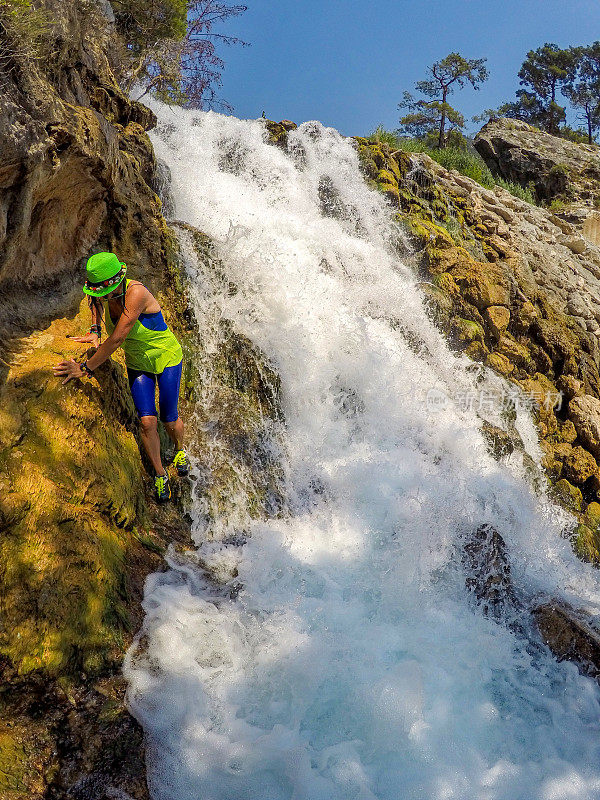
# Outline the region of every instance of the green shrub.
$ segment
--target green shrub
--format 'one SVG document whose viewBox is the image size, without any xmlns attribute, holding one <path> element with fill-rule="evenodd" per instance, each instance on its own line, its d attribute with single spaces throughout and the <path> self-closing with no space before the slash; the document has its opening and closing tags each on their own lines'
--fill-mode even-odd
<svg viewBox="0 0 600 800">
<path fill-rule="evenodd" d="M 380 123 L 370 137 L 370 138 L 378 142 L 385 143 L 394 149 L 398 149 L 401 147 L 400 138 L 396 132 L 387 130 Z"/>
<path fill-rule="evenodd" d="M 535 205 L 536 201 L 534 190 L 531 184 L 525 188 L 517 184 L 494 177 L 482 158 L 474 149 L 471 143 L 459 133 L 460 138 L 456 138 L 456 144 L 442 149 L 430 146 L 421 139 L 398 136 L 397 132 L 387 130 L 380 124 L 369 138 L 376 141 L 385 143 L 394 149 L 399 149 L 411 153 L 425 153 L 446 169 L 455 170 L 478 183 L 486 188 L 492 188 L 497 184 L 518 198 Z"/>
<path fill-rule="evenodd" d="M 495 184 L 494 177 L 481 157 L 476 153 L 454 147 L 449 147 L 440 150 L 436 149 L 427 152 L 431 157 L 448 170 L 456 170 L 460 173 L 474 180 L 481 185 L 487 188 L 492 188 Z"/>
<path fill-rule="evenodd" d="M 527 187 L 523 187 L 519 184 L 505 180 L 501 178 L 496 178 L 496 184 L 502 187 L 516 197 L 533 205 L 537 204 L 535 193 L 533 186 L 531 182 Z"/>
<path fill-rule="evenodd" d="M 553 211 L 559 211 L 564 209 L 566 204 L 564 201 L 556 198 L 551 201 L 549 205 L 549 209 Z"/>
</svg>

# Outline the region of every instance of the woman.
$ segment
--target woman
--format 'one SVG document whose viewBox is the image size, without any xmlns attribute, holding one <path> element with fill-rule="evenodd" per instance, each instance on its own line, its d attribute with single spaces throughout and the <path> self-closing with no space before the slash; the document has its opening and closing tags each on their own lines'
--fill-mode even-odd
<svg viewBox="0 0 600 800">
<path fill-rule="evenodd" d="M 184 427 L 178 413 L 178 401 L 183 356 L 180 344 L 165 323 L 159 303 L 142 283 L 125 278 L 126 266 L 112 253 L 98 253 L 88 260 L 86 268 L 87 278 L 83 291 L 89 296 L 93 323 L 87 336 L 72 337 L 74 341 L 95 345 L 98 350 L 82 364 L 73 360 L 63 361 L 53 369 L 55 376 L 66 376 L 63 385 L 73 378 L 91 377 L 95 369 L 108 359 L 119 346 L 123 346 L 130 388 L 139 418 L 142 442 L 156 473 L 155 481 L 156 495 L 159 502 L 168 501 L 171 496 L 168 475 L 162 464 L 157 424 L 155 389 L 158 382 L 160 415 L 169 436 L 174 443 L 177 451 L 173 461 L 179 475 L 188 475 L 188 460 L 183 448 Z M 104 343 L 100 343 L 103 317 L 109 335 Z"/>
</svg>

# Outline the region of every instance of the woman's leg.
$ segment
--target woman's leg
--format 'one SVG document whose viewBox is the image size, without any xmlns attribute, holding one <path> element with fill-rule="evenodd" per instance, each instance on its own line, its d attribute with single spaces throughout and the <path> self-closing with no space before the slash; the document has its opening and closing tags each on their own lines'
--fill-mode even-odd
<svg viewBox="0 0 600 800">
<path fill-rule="evenodd" d="M 157 476 L 167 474 L 162 464 L 160 449 L 160 441 L 157 426 L 157 417 L 147 415 L 140 418 L 140 434 L 144 448 L 152 464 Z"/>
<path fill-rule="evenodd" d="M 178 450 L 183 449 L 184 425 L 178 414 L 178 403 L 182 369 L 182 361 L 178 365 L 165 368 L 162 373 L 158 375 L 160 417 L 170 438 Z"/>
<path fill-rule="evenodd" d="M 155 400 L 155 391 L 156 387 L 155 376 L 151 373 L 146 373 L 128 369 L 129 384 L 140 422 L 140 433 L 143 445 L 157 475 L 165 475 L 166 473 L 162 464 L 160 452 L 160 441 L 157 426 L 157 414 Z"/>
</svg>

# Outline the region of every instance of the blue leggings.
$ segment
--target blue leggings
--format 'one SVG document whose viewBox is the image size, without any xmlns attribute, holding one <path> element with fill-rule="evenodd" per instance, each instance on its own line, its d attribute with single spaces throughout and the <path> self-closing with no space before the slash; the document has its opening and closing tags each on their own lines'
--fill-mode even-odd
<svg viewBox="0 0 600 800">
<path fill-rule="evenodd" d="M 159 399 L 160 417 L 163 422 L 175 422 L 178 418 L 178 405 L 179 391 L 182 372 L 182 361 L 175 366 L 167 367 L 159 375 L 149 372 L 143 372 L 127 368 L 129 384 L 137 412 L 139 417 L 148 416 L 157 416 L 155 397 L 156 382 L 158 383 L 159 391 Z"/>
</svg>

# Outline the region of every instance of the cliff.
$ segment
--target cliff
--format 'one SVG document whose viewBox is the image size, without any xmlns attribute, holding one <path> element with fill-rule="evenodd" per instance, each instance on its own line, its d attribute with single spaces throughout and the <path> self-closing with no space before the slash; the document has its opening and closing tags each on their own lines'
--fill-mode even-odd
<svg viewBox="0 0 600 800">
<path fill-rule="evenodd" d="M 0 665 L 4 682 L 0 696 L 0 799 L 147 797 L 142 731 L 126 710 L 120 670 L 123 656 L 141 622 L 144 577 L 163 566 L 166 547 L 190 545 L 188 507 L 191 487 L 205 512 L 207 536 L 214 518 L 230 507 L 241 480 L 252 499 L 250 514 L 278 512 L 278 465 L 264 451 L 264 429 L 279 419 L 278 380 L 262 354 L 248 341 L 221 324 L 211 333 L 208 353 L 186 280 L 180 237 L 212 281 L 220 280 L 209 242 L 196 231 L 169 228 L 162 214 L 155 157 L 146 131 L 155 124 L 153 113 L 121 93 L 108 58 L 119 49 L 109 5 L 101 0 L 45 0 L 41 51 L 24 53 L 11 41 L 0 43 L 0 375 Z M 97 250 L 113 250 L 128 264 L 130 276 L 144 281 L 159 299 L 167 320 L 185 348 L 182 414 L 195 441 L 196 483 L 174 480 L 175 504 L 165 508 L 153 503 L 151 477 L 141 456 L 136 417 L 119 354 L 100 368 L 93 380 L 62 385 L 50 368 L 62 358 L 83 357 L 87 349 L 66 338 L 89 329 L 89 313 L 81 291 L 86 258 Z M 200 413 L 193 413 L 199 373 L 204 381 Z"/>
</svg>

